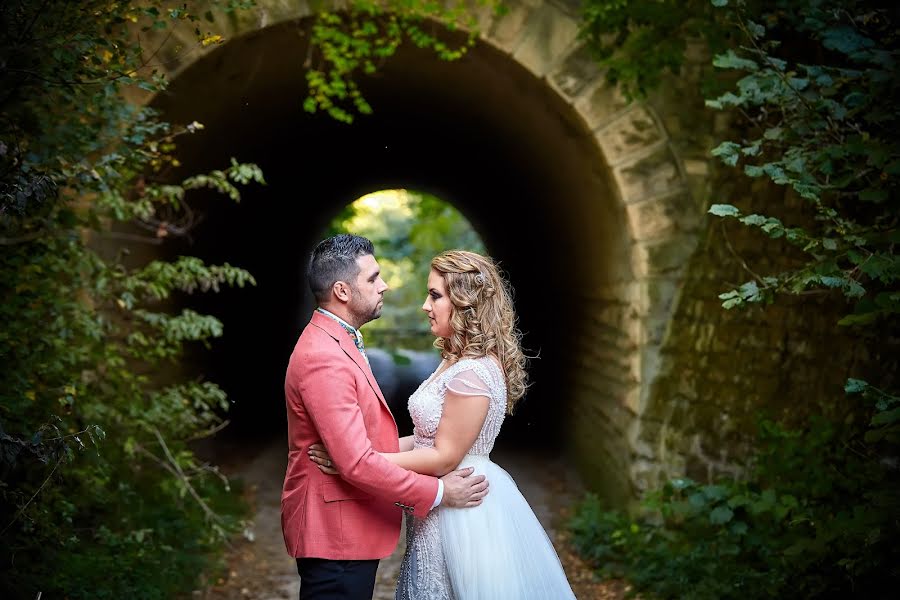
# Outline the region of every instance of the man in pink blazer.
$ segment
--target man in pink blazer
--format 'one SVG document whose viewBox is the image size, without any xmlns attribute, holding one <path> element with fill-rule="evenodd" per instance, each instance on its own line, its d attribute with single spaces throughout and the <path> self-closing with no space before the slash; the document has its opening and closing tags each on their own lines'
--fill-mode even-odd
<svg viewBox="0 0 900 600">
<path fill-rule="evenodd" d="M 301 334 L 289 361 L 285 382 L 289 452 L 282 497 L 282 527 L 288 554 L 297 558 L 301 599 L 371 599 L 378 561 L 392 553 L 399 539 L 402 510 L 421 516 L 439 504 L 456 507 L 476 506 L 488 491 L 483 475 L 471 476 L 472 469 L 458 470 L 439 479 L 405 470 L 384 459 L 378 452 L 399 452 L 398 428 L 369 366 L 358 327 L 380 316 L 387 285 L 383 282 L 370 240 L 357 236 L 343 234 L 321 241 L 311 254 L 308 277 L 319 307 Z M 308 456 L 308 449 L 314 443 L 324 443 L 340 476 L 324 474 Z"/>
</svg>

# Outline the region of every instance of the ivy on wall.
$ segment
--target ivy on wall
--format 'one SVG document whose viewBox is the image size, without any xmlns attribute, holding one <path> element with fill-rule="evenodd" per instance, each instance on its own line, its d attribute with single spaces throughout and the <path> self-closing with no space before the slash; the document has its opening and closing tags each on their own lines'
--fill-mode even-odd
<svg viewBox="0 0 900 600">
<path fill-rule="evenodd" d="M 667 2 L 588 2 L 583 36 L 610 74 L 635 95 L 647 93 L 666 71 L 677 71 L 684 62 L 681 44 L 661 39 L 673 32 L 692 32 L 714 50 L 712 65 L 721 75 L 706 106 L 738 114 L 743 125 L 711 152 L 727 167 L 739 167 L 744 176 L 789 188 L 806 213 L 796 222 L 741 210 L 743 198 L 724 199 L 708 208 L 713 217 L 734 220 L 761 233 L 760 243 L 786 241 L 798 249 L 800 258 L 771 273 L 747 263 L 747 282 L 718 296 L 726 310 L 778 302 L 784 295 L 824 297 L 846 313 L 835 327 L 848 328 L 869 347 L 870 363 L 863 366 L 877 381 L 850 378 L 833 400 L 849 404 L 847 421 L 835 423 L 818 417 L 792 430 L 772 421 L 760 421 L 757 446 L 744 476 L 700 483 L 679 477 L 646 494 L 634 514 L 607 510 L 595 495 L 583 501 L 570 525 L 578 548 L 605 574 L 626 577 L 645 597 L 747 598 L 849 595 L 876 596 L 900 581 L 896 543 L 900 529 L 895 515 L 900 503 L 896 461 L 900 447 L 900 399 L 896 394 L 896 362 L 884 349 L 896 344 L 900 265 L 897 258 L 898 82 L 897 12 L 871 2 L 714 0 L 684 3 L 679 13 Z M 656 39 L 665 57 L 642 57 L 639 49 L 653 47 Z"/>
<path fill-rule="evenodd" d="M 419 48 L 432 51 L 438 59 L 450 61 L 458 60 L 476 43 L 478 35 L 477 10 L 486 7 L 502 13 L 501 4 L 496 0 L 433 2 L 426 0 L 355 0 L 339 9 L 321 9 L 315 16 L 306 73 L 309 89 L 303 108 L 309 112 L 324 111 L 337 120 L 351 124 L 355 114 L 370 114 L 373 110 L 360 91 L 358 82 L 361 77 L 374 74 L 380 65 L 391 58 L 404 43 L 410 43 Z"/>
</svg>

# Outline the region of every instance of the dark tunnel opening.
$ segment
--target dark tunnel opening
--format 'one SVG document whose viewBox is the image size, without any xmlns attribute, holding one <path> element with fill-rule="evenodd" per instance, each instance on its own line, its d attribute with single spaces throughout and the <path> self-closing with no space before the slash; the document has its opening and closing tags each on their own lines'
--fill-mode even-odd
<svg viewBox="0 0 900 600">
<path fill-rule="evenodd" d="M 307 255 L 333 217 L 347 204 L 370 191 L 391 188 L 418 189 L 449 201 L 469 219 L 512 282 L 525 349 L 535 357 L 529 369 L 532 385 L 515 415 L 506 421 L 500 443 L 553 450 L 561 449 L 564 405 L 571 383 L 567 378 L 581 319 L 597 308 L 586 304 L 582 292 L 597 281 L 613 278 L 629 266 L 622 242 L 627 227 L 614 201 L 608 174 L 589 133 L 551 89 L 505 55 L 481 44 L 460 62 L 444 63 L 414 48 L 403 52 L 362 88 L 375 111 L 347 126 L 321 114 L 303 113 L 302 22 L 274 26 L 237 39 L 185 69 L 155 104 L 172 122 L 202 121 L 206 130 L 179 142 L 179 157 L 186 175 L 224 166 L 231 157 L 260 164 L 269 185 L 247 187 L 240 205 L 210 194 L 197 194 L 192 205 L 204 218 L 188 240 L 172 246 L 170 252 L 196 255 L 213 264 L 226 262 L 250 270 L 258 286 L 186 297 L 185 306 L 220 317 L 225 325 L 225 336 L 189 357 L 188 371 L 222 385 L 233 402 L 227 434 L 242 439 L 264 439 L 283 434 L 285 426 L 283 383 L 288 356 L 313 307 L 303 274 Z M 394 412 L 405 411 L 405 400 L 392 406 Z"/>
</svg>

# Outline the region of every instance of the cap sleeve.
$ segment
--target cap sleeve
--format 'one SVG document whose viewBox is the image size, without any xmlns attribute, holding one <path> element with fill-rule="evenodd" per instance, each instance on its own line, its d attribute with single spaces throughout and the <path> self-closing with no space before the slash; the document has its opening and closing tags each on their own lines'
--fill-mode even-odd
<svg viewBox="0 0 900 600">
<path fill-rule="evenodd" d="M 466 369 L 454 375 L 447 384 L 447 389 L 457 394 L 467 396 L 485 396 L 490 397 L 490 391 L 488 386 L 476 372 L 474 369 Z"/>
</svg>

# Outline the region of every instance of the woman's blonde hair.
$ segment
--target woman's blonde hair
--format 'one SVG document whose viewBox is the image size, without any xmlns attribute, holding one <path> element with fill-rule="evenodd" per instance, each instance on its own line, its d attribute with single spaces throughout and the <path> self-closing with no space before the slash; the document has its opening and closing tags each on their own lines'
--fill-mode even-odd
<svg viewBox="0 0 900 600">
<path fill-rule="evenodd" d="M 449 250 L 431 259 L 431 267 L 443 277 L 452 306 L 450 321 L 452 332 L 449 338 L 439 337 L 434 344 L 441 352 L 443 358 L 454 361 L 464 358 L 475 358 L 492 355 L 498 359 L 506 377 L 507 391 L 507 413 L 512 414 L 515 404 L 525 393 L 527 386 L 527 359 L 521 349 L 521 333 L 517 327 L 517 318 L 514 312 L 511 287 L 492 259 L 473 252 L 458 250 Z"/>
</svg>

